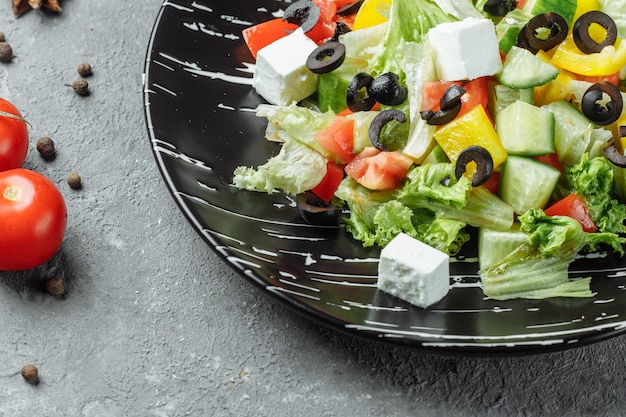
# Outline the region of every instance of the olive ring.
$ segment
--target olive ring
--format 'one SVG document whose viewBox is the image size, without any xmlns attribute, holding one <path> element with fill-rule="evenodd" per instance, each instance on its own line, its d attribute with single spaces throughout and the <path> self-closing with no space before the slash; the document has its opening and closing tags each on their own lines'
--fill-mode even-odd
<svg viewBox="0 0 626 417">
<path fill-rule="evenodd" d="M 613 19 L 605 13 L 598 11 L 591 11 L 580 16 L 573 26 L 573 38 L 576 45 L 580 51 L 586 54 L 597 53 L 601 52 L 604 47 L 615 44 L 617 37 L 617 27 Z M 590 26 L 595 23 L 603 27 L 607 31 L 603 42 L 598 42 L 592 38 L 589 32 Z"/>
</svg>

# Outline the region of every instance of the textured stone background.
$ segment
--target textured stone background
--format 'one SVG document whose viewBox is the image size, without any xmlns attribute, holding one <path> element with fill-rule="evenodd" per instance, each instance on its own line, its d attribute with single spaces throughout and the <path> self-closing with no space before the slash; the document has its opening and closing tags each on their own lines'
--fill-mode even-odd
<svg viewBox="0 0 626 417">
<path fill-rule="evenodd" d="M 0 27 L 15 50 L 15 62 L 0 65 L 0 95 L 14 102 L 30 122 L 31 149 L 25 166 L 47 174 L 65 194 L 69 212 L 68 230 L 61 252 L 47 265 L 25 274 L 0 273 L 0 416 L 318 416 L 622 416 L 626 406 L 624 336 L 569 351 L 526 357 L 480 358 L 436 356 L 356 340 L 312 324 L 265 296 L 226 267 L 201 240 L 179 212 L 158 173 L 148 142 L 142 104 L 142 73 L 148 39 L 162 0 L 60 0 L 64 11 L 59 15 L 33 10 L 19 18 L 12 17 L 10 0 L 1 0 Z M 91 97 L 78 97 L 65 84 L 77 78 L 75 67 L 82 61 L 92 62 Z M 63 272 L 69 284 L 67 296 L 58 299 L 42 291 L 42 279 L 52 272 Z M 38 155 L 33 145 L 40 136 L 51 136 L 57 142 L 58 158 L 47 164 Z M 40 368 L 41 382 L 38 386 L 27 385 L 18 372 L 25 363 L 34 363 Z M 70 190 L 64 179 L 70 171 L 81 173 L 85 187 L 79 191 Z"/>
</svg>

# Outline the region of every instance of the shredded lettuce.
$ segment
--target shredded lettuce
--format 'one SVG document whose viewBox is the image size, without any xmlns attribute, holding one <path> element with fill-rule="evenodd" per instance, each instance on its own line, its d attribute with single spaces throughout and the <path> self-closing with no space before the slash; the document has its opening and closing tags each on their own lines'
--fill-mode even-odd
<svg viewBox="0 0 626 417">
<path fill-rule="evenodd" d="M 233 183 L 236 188 L 252 191 L 262 191 L 270 193 L 277 189 L 281 189 L 287 193 L 296 194 L 309 190 L 318 184 L 326 174 L 327 161 L 324 156 L 307 146 L 295 140 L 289 140 L 283 144 L 279 153 L 264 164 L 255 169 L 250 167 L 240 166 L 235 169 Z"/>
<path fill-rule="evenodd" d="M 526 298 L 537 299 L 551 297 L 591 297 L 595 294 L 590 289 L 590 278 L 570 280 L 568 269 L 579 251 L 586 247 L 596 250 L 600 244 L 608 245 L 623 254 L 622 246 L 625 240 L 614 233 L 585 233 L 579 222 L 569 217 L 561 216 L 547 216 L 541 209 L 532 209 L 519 217 L 522 231 L 529 233 L 528 240 L 496 264 L 479 271 L 484 293 L 487 298 L 502 300 L 517 298 Z"/>
</svg>

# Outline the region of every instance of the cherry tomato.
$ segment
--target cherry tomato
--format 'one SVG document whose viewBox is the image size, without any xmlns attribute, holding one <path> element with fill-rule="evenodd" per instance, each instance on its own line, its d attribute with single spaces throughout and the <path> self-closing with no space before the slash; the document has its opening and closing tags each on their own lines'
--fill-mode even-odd
<svg viewBox="0 0 626 417">
<path fill-rule="evenodd" d="M 21 167 L 26 157 L 29 139 L 28 134 L 27 125 L 18 109 L 12 103 L 0 98 L 0 112 L 9 113 L 19 118 L 15 118 L 0 114 L 0 171 L 4 171 Z"/>
<path fill-rule="evenodd" d="M 67 217 L 65 202 L 59 190 L 48 178 L 36 172 L 21 168 L 0 172 L 0 240 L 0 270 L 11 271 L 31 269 L 42 264 L 51 258 L 60 248 L 65 232 Z"/>
</svg>

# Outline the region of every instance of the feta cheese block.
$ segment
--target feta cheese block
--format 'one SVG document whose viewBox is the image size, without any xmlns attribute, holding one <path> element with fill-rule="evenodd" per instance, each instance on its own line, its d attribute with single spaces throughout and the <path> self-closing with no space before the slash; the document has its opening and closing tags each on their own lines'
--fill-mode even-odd
<svg viewBox="0 0 626 417">
<path fill-rule="evenodd" d="M 317 83 L 317 75 L 306 68 L 306 61 L 311 52 L 317 48 L 317 44 L 305 35 L 300 27 L 290 34 L 273 42 L 258 51 L 253 78 L 253 86 L 259 95 L 273 105 L 288 105 L 306 98 L 316 91 Z"/>
<path fill-rule="evenodd" d="M 502 64 L 499 50 L 499 46 L 494 24 L 490 19 L 470 17 L 460 21 L 442 23 L 431 29 L 428 33 L 428 40 L 433 48 L 436 68 L 439 78 L 444 81 L 469 80 L 484 76 L 492 76 L 501 70 Z"/>
<path fill-rule="evenodd" d="M 403 233 L 401 233 L 382 249 L 378 269 L 378 288 L 383 291 L 419 307 L 426 308 L 440 301 L 449 292 L 449 256 L 443 252 L 433 248 L 426 244 Z"/>
</svg>

